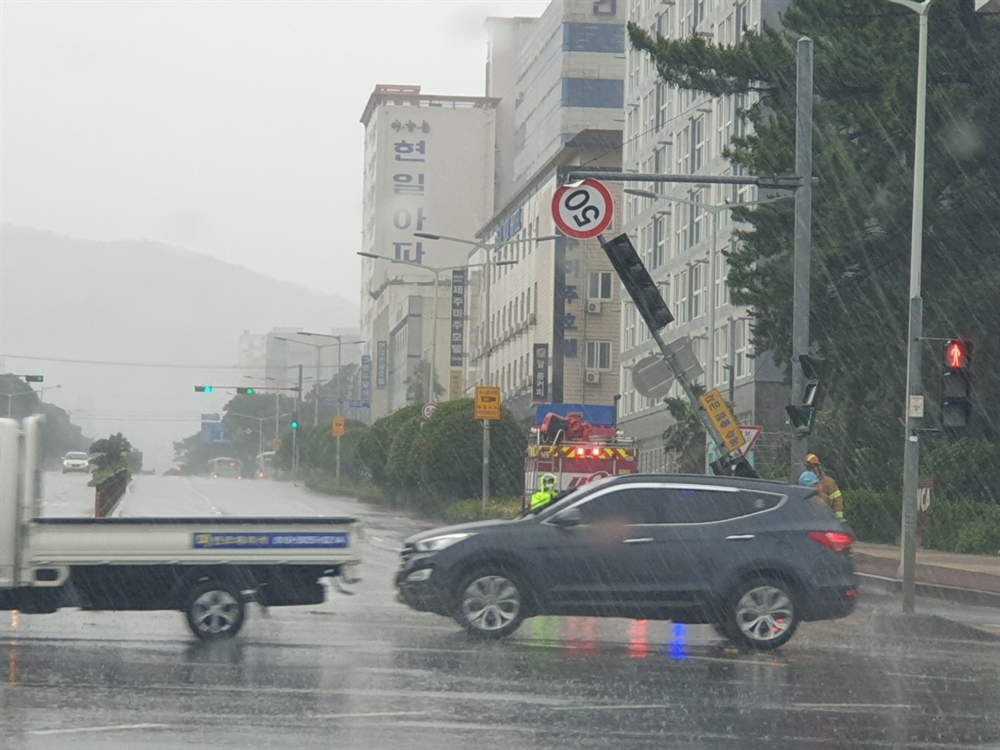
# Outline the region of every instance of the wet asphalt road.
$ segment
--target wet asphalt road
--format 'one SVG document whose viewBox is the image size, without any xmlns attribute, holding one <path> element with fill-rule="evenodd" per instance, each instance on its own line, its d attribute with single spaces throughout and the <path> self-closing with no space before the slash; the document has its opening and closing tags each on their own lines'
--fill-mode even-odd
<svg viewBox="0 0 1000 750">
<path fill-rule="evenodd" d="M 739 653 L 724 646 L 708 626 L 583 618 L 534 618 L 501 644 L 472 641 L 449 619 L 412 612 L 394 601 L 391 580 L 401 539 L 425 525 L 364 508 L 351 500 L 318 497 L 284 483 L 141 477 L 122 508 L 122 515 L 352 514 L 365 522 L 363 581 L 347 595 L 331 590 L 324 605 L 252 611 L 243 633 L 233 642 L 205 646 L 193 640 L 180 613 L 90 613 L 70 610 L 40 617 L 0 613 L 0 748 L 280 748 L 659 747 L 682 748 L 1000 748 L 1000 640 L 931 614 L 904 621 L 894 600 L 864 595 L 858 611 L 847 620 L 804 624 L 788 645 L 775 654 Z M 46 476 L 47 515 L 85 515 L 92 498 L 81 475 Z M 972 621 L 1000 614 L 938 605 L 948 617 Z"/>
</svg>

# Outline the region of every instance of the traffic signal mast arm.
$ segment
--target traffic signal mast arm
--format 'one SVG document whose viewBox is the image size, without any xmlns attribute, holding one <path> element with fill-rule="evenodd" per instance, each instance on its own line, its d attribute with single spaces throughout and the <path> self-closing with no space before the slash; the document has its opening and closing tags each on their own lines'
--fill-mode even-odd
<svg viewBox="0 0 1000 750">
<path fill-rule="evenodd" d="M 194 388 L 196 392 L 212 393 L 216 389 L 235 389 L 238 395 L 255 395 L 258 390 L 252 387 L 224 385 L 220 386 L 210 385 L 196 385 Z M 268 387 L 267 390 L 272 391 L 285 391 L 300 392 L 301 386 L 293 386 L 291 387 Z"/>
</svg>

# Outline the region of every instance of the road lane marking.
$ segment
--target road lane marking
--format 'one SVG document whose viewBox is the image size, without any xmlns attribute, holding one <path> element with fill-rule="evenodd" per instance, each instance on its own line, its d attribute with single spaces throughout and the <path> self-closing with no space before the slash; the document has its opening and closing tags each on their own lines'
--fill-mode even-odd
<svg viewBox="0 0 1000 750">
<path fill-rule="evenodd" d="M 969 683 L 979 682 L 979 680 L 968 678 L 962 678 L 945 676 L 931 675 L 924 675 L 888 672 L 887 672 L 884 675 L 915 679 L 942 680 Z"/>
<path fill-rule="evenodd" d="M 912 704 L 867 704 L 845 703 L 792 703 L 790 708 L 805 710 L 831 710 L 854 709 L 916 709 L 920 707 Z M 786 707 L 776 707 L 783 711 Z"/>
<path fill-rule="evenodd" d="M 36 730 L 27 732 L 27 734 L 36 735 L 50 735 L 92 732 L 116 731 L 140 729 L 163 728 L 168 728 L 172 725 L 153 723 L 142 723 L 140 724 L 130 724 L 64 729 Z"/>
<path fill-rule="evenodd" d="M 414 716 L 423 716 L 428 715 L 428 712 L 422 711 L 400 711 L 398 712 L 380 712 L 358 713 L 336 714 L 317 714 L 312 718 L 364 718 L 387 717 Z"/>
</svg>

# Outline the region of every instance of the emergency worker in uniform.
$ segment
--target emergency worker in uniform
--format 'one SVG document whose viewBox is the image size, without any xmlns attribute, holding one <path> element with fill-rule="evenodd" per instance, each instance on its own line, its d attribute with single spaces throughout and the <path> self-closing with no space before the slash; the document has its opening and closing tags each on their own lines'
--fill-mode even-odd
<svg viewBox="0 0 1000 750">
<path fill-rule="evenodd" d="M 532 495 L 531 499 L 530 512 L 533 514 L 537 513 L 553 502 L 557 495 L 556 486 L 556 476 L 550 473 L 546 473 L 541 476 L 540 481 L 540 490 Z"/>
<path fill-rule="evenodd" d="M 817 476 L 822 493 L 827 497 L 826 501 L 834 510 L 838 518 L 844 518 L 842 494 L 836 481 L 822 470 L 820 459 L 814 454 L 810 453 L 806 457 L 805 461 L 807 470 L 811 471 Z"/>
<path fill-rule="evenodd" d="M 814 488 L 818 496 L 824 503 L 829 505 L 830 501 L 821 488 L 818 476 L 814 472 L 807 470 L 800 475 L 799 480 L 800 487 L 801 486 Z"/>
</svg>

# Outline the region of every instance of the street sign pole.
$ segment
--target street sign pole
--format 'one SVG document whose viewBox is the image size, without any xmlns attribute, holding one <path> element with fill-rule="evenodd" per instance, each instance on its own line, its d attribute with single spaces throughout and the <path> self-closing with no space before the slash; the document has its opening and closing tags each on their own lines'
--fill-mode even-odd
<svg viewBox="0 0 1000 750">
<path fill-rule="evenodd" d="M 499 420 L 501 415 L 501 395 L 499 386 L 478 386 L 475 390 L 475 418 L 483 421 L 483 460 L 482 483 L 482 513 L 485 515 L 490 495 L 489 478 L 490 432 L 490 421 Z"/>
</svg>

